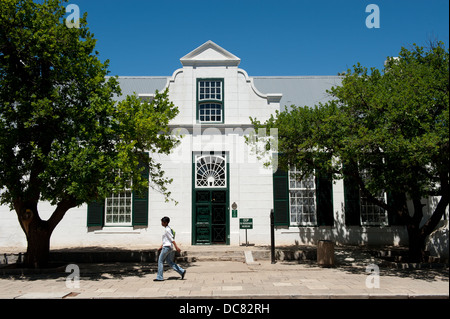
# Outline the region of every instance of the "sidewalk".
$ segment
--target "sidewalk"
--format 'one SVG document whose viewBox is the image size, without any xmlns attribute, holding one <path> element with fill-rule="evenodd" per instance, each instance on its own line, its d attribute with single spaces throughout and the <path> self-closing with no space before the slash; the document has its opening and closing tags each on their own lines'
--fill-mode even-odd
<svg viewBox="0 0 450 319">
<path fill-rule="evenodd" d="M 321 268 L 314 264 L 279 261 L 273 265 L 267 259 L 250 263 L 231 261 L 201 261 L 180 263 L 187 271 L 185 279 L 181 280 L 178 274 L 171 269 L 165 269 L 165 282 L 154 282 L 157 264 L 149 263 L 83 264 L 79 264 L 80 278 L 78 282 L 72 279 L 76 273 L 72 271 L 65 272 L 65 266 L 56 273 L 19 275 L 0 275 L 0 299 L 43 299 L 55 298 L 74 299 L 183 298 L 187 299 L 191 298 L 276 299 L 367 299 L 391 298 L 402 299 L 429 298 L 449 299 L 449 277 L 448 268 L 440 269 L 429 269 L 407 270 L 379 268 L 379 286 L 376 276 L 367 272 L 365 265 L 343 264 L 333 268 Z"/>
</svg>

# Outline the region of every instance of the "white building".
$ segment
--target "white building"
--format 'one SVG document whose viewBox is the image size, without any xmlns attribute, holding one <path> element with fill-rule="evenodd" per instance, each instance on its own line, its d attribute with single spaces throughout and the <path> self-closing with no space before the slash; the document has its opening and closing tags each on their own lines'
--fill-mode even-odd
<svg viewBox="0 0 450 319">
<path fill-rule="evenodd" d="M 69 210 L 52 235 L 51 247 L 100 246 L 157 247 L 161 239 L 161 217 L 169 216 L 178 242 L 182 245 L 206 244 L 239 245 L 245 243 L 245 230 L 240 229 L 240 218 L 251 218 L 254 226 L 247 231 L 248 242 L 258 245 L 270 245 L 270 211 L 275 208 L 276 234 L 276 245 L 316 244 L 318 240 L 325 239 L 341 244 L 380 244 L 395 245 L 407 243 L 407 234 L 404 226 L 395 226 L 395 220 L 385 212 L 364 203 L 359 194 L 355 196 L 342 180 L 332 181 L 314 178 L 296 182 L 285 172 L 264 168 L 246 144 L 244 136 L 252 131 L 250 116 L 263 122 L 277 110 L 284 109 L 285 105 L 312 105 L 329 100 L 326 90 L 341 83 L 341 76 L 251 77 L 239 67 L 240 59 L 211 41 L 210 40 L 180 59 L 182 66 L 169 77 L 119 77 L 123 96 L 135 93 L 144 99 L 151 98 L 155 90 L 169 89 L 169 97 L 181 112 L 170 124 L 173 130 L 182 134 L 181 143 L 170 156 L 156 156 L 167 176 L 174 179 L 169 188 L 178 204 L 167 203 L 162 195 L 150 188 L 147 197 L 138 198 L 130 192 L 115 195 L 99 204 L 85 205 Z M 16 213 L 5 206 L 0 206 L 0 247 L 26 247 L 26 238 L 17 221 Z M 48 203 L 40 203 L 39 212 L 45 220 L 53 210 Z M 433 210 L 432 202 L 425 209 L 425 219 Z"/>
</svg>

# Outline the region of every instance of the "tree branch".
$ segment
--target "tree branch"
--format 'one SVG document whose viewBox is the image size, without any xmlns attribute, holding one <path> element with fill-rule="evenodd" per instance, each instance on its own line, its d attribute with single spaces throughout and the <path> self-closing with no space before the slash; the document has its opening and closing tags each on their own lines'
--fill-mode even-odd
<svg viewBox="0 0 450 319">
<path fill-rule="evenodd" d="M 358 172 L 356 174 L 354 173 L 349 174 L 356 180 L 359 186 L 361 191 L 366 198 L 371 202 L 389 212 L 390 208 L 384 201 L 381 201 L 375 197 L 372 193 L 368 191 L 362 178 Z"/>
<path fill-rule="evenodd" d="M 51 231 L 55 230 L 54 229 L 59 223 L 63 218 L 65 214 L 69 209 L 77 206 L 77 202 L 75 198 L 73 196 L 69 196 L 69 197 L 63 199 L 58 203 L 56 208 L 52 215 L 48 220 L 48 226 Z"/>
<path fill-rule="evenodd" d="M 422 235 L 427 236 L 432 233 L 445 213 L 446 209 L 449 204 L 449 197 L 450 197 L 449 193 L 450 189 L 449 190 L 448 175 L 447 170 L 444 166 L 440 175 L 441 189 L 441 198 L 437 206 L 432 215 L 425 224 L 421 227 L 420 231 Z"/>
</svg>

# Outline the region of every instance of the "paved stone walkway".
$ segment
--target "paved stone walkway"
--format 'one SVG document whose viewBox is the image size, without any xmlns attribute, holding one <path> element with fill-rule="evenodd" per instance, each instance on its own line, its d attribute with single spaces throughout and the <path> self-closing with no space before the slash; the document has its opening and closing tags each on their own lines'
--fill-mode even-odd
<svg viewBox="0 0 450 319">
<path fill-rule="evenodd" d="M 241 298 L 250 299 L 254 298 L 285 299 L 332 299 L 337 298 L 350 299 L 397 298 L 401 299 L 422 298 L 449 298 L 449 276 L 448 269 L 434 269 L 406 270 L 379 268 L 379 278 L 375 272 L 369 273 L 365 266 L 341 265 L 334 268 L 321 268 L 314 264 L 290 262 L 279 262 L 272 264 L 268 261 L 263 260 L 250 264 L 233 261 L 201 261 L 181 264 L 187 271 L 185 279 L 181 280 L 178 274 L 171 269 L 165 269 L 165 282 L 154 282 L 156 268 L 156 264 L 78 264 L 80 275 L 79 282 L 73 279 L 76 272 L 70 270 L 66 273 L 63 268 L 59 273 L 15 275 L 0 275 L 0 299 L 23 299 L 53 298 L 76 299 L 133 298 Z"/>
</svg>

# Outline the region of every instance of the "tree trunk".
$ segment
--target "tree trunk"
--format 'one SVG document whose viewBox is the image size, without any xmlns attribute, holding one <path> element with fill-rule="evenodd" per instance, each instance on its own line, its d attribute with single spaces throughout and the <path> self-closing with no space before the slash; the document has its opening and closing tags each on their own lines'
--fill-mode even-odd
<svg viewBox="0 0 450 319">
<path fill-rule="evenodd" d="M 409 242 L 409 262 L 419 262 L 423 261 L 423 257 L 425 253 L 425 238 L 422 234 L 420 227 L 421 222 L 423 217 L 423 208 L 424 206 L 421 202 L 421 198 L 418 194 L 418 196 L 412 196 L 412 199 L 414 210 L 413 216 L 409 219 L 407 223 L 407 227 Z"/>
<path fill-rule="evenodd" d="M 64 216 L 68 209 L 76 206 L 76 202 L 72 199 L 61 201 L 48 221 L 43 221 L 39 216 L 37 208 L 37 201 L 22 202 L 19 200 L 15 201 L 15 209 L 18 216 L 19 222 L 26 236 L 28 245 L 25 260 L 25 267 L 42 268 L 47 266 L 49 261 L 50 243 L 50 238 L 54 229 Z"/>
<path fill-rule="evenodd" d="M 409 250 L 408 252 L 409 262 L 423 262 L 425 257 L 425 243 L 426 237 L 422 235 L 418 225 L 410 224 L 406 226 L 407 228 L 409 240 Z"/>
<path fill-rule="evenodd" d="M 28 230 L 27 239 L 28 244 L 25 259 L 25 263 L 26 267 L 35 268 L 44 268 L 48 266 L 49 259 L 50 243 L 51 232 L 46 221 L 38 221 L 34 223 L 31 223 Z"/>
<path fill-rule="evenodd" d="M 424 205 L 420 203 L 420 199 L 413 200 L 414 204 L 414 216 L 407 221 L 407 228 L 409 240 L 409 262 L 424 262 L 426 258 L 426 238 L 435 230 L 437 225 L 444 215 L 449 202 L 449 197 L 448 193 L 444 193 L 441 198 L 431 217 L 424 223 L 422 227 L 419 227 L 423 216 L 422 210 Z M 443 189 L 447 191 L 448 187 Z"/>
<path fill-rule="evenodd" d="M 31 268 L 39 268 L 47 266 L 48 262 L 50 245 L 50 238 L 52 231 L 49 226 L 48 222 L 41 220 L 37 208 L 37 201 L 24 202 L 26 203 L 18 202 L 16 204 L 16 212 L 18 216 L 19 222 L 27 238 L 27 251 L 25 256 L 24 265 Z"/>
</svg>

